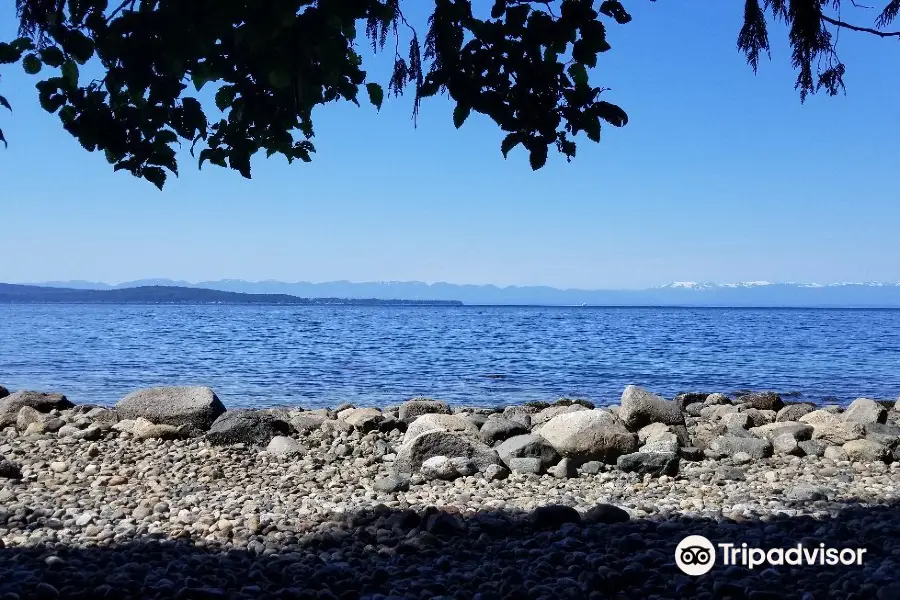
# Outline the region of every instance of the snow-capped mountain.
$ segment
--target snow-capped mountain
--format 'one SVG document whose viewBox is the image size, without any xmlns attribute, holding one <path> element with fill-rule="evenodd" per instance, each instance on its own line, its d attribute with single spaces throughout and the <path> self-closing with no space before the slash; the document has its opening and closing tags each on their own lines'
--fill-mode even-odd
<svg viewBox="0 0 900 600">
<path fill-rule="evenodd" d="M 900 308 L 900 283 L 779 283 L 764 281 L 752 281 L 732 283 L 676 282 L 645 290 L 593 290 L 561 289 L 544 286 L 520 286 L 470 285 L 443 283 L 405 282 L 364 282 L 336 281 L 323 283 L 266 281 L 221 280 L 193 283 L 160 279 L 150 279 L 112 285 L 87 282 L 51 282 L 38 285 L 84 289 L 117 289 L 151 285 L 170 285 L 259 294 L 285 294 L 307 298 L 337 298 L 399 300 L 456 300 L 473 305 L 663 306 L 757 307 L 871 307 Z"/>
</svg>

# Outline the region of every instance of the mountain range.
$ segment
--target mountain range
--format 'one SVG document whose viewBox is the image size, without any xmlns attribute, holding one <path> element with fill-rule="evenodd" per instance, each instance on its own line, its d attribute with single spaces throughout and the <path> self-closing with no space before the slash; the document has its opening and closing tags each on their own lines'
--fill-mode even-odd
<svg viewBox="0 0 900 600">
<path fill-rule="evenodd" d="M 173 286 L 252 294 L 285 295 L 306 298 L 327 298 L 401 300 L 456 301 L 471 305 L 703 306 L 720 307 L 819 307 L 900 308 L 900 283 L 775 283 L 763 281 L 728 283 L 676 282 L 653 288 L 638 290 L 596 290 L 562 289 L 545 286 L 507 286 L 411 282 L 362 282 L 336 281 L 320 283 L 298 282 L 226 280 L 191 282 L 162 279 L 146 279 L 112 285 L 83 281 L 54 281 L 34 284 L 46 287 L 92 290 L 112 290 L 151 286 Z"/>
</svg>

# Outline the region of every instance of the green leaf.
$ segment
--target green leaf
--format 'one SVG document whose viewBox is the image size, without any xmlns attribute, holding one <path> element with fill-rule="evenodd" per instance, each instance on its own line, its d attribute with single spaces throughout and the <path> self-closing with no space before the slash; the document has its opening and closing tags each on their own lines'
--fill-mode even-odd
<svg viewBox="0 0 900 600">
<path fill-rule="evenodd" d="M 574 63 L 568 68 L 568 72 L 577 86 L 586 86 L 588 82 L 588 74 L 584 65 L 580 63 Z"/>
<path fill-rule="evenodd" d="M 34 54 L 29 54 L 24 57 L 22 62 L 24 71 L 30 75 L 35 75 L 39 73 L 42 67 L 42 64 L 39 58 Z"/>
<path fill-rule="evenodd" d="M 504 139 L 501 144 L 501 150 L 504 158 L 507 158 L 508 153 L 517 145 L 522 142 L 522 136 L 519 132 L 515 132 L 507 135 Z"/>
<path fill-rule="evenodd" d="M 178 138 L 176 134 L 169 130 L 162 130 L 157 134 L 155 142 L 165 144 L 176 142 Z"/>
<path fill-rule="evenodd" d="M 460 128 L 468 117 L 471 111 L 471 107 L 462 103 L 458 103 L 453 113 L 453 120 L 454 126 L 458 129 Z"/>
<path fill-rule="evenodd" d="M 64 45 L 66 49 L 78 63 L 82 65 L 90 59 L 94 52 L 94 42 L 80 31 L 74 30 L 66 41 Z"/>
<path fill-rule="evenodd" d="M 167 176 L 164 170 L 158 167 L 145 167 L 142 172 L 142 176 L 150 182 L 154 184 L 159 190 L 162 190 L 166 180 Z"/>
<path fill-rule="evenodd" d="M 236 93 L 235 86 L 224 86 L 218 90 L 215 96 L 215 104 L 219 110 L 224 111 L 231 105 L 235 97 Z"/>
<path fill-rule="evenodd" d="M 1 96 L 0 97 L 0 106 L 4 107 L 11 111 L 11 106 L 5 97 Z"/>
<path fill-rule="evenodd" d="M 22 52 L 13 46 L 12 44 L 0 42 L 0 64 L 11 64 L 17 62 L 21 57 Z"/>
<path fill-rule="evenodd" d="M 384 93 L 382 86 L 376 83 L 367 83 L 366 88 L 371 102 L 379 111 L 383 103 Z"/>
<path fill-rule="evenodd" d="M 74 60 L 67 60 L 62 68 L 62 76 L 71 87 L 74 88 L 78 86 L 79 72 L 77 64 Z"/>
<path fill-rule="evenodd" d="M 548 154 L 548 148 L 545 144 L 537 143 L 531 149 L 529 159 L 532 170 L 537 170 L 543 167 L 546 162 Z"/>
<path fill-rule="evenodd" d="M 41 50 L 40 53 L 41 60 L 46 64 L 52 67 L 59 67 L 66 61 L 62 51 L 58 48 L 54 46 L 50 46 Z"/>
</svg>

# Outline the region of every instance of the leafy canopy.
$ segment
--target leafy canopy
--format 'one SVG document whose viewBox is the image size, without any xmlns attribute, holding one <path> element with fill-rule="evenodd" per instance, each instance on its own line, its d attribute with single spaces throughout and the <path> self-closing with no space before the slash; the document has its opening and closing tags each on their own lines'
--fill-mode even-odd
<svg viewBox="0 0 900 600">
<path fill-rule="evenodd" d="M 552 147 L 570 160 L 576 153 L 576 137 L 581 132 L 594 143 L 600 140 L 602 122 L 621 127 L 629 120 L 622 108 L 603 99 L 607 88 L 593 86 L 589 72 L 608 49 L 607 24 L 626 24 L 632 19 L 619 0 L 558 0 L 550 2 L 519 0 L 435 0 L 423 40 L 404 15 L 401 0 L 133 0 L 110 3 L 106 0 L 16 0 L 21 37 L 0 44 L 0 65 L 19 63 L 28 74 L 45 76 L 36 86 L 41 107 L 58 115 L 63 127 L 89 151 L 101 150 L 115 170 L 127 171 L 162 188 L 169 172 L 177 175 L 176 147 L 187 142 L 201 169 L 205 163 L 231 168 L 250 178 L 250 158 L 259 152 L 309 162 L 314 151 L 313 108 L 342 100 L 359 104 L 361 94 L 379 110 L 386 97 L 412 91 L 414 117 L 425 98 L 444 93 L 456 103 L 451 118 L 458 129 L 474 110 L 491 118 L 506 134 L 500 146 L 504 157 L 519 144 L 527 150 L 532 168 L 542 168 Z M 849 28 L 885 36 L 900 35 L 850 25 L 840 20 L 841 0 L 746 0 L 744 22 L 737 42 L 755 71 L 760 53 L 769 51 L 766 13 L 788 25 L 801 99 L 823 87 L 832 94 L 843 88 L 844 65 L 837 59 L 836 40 L 828 28 Z M 393 72 L 386 86 L 367 77 L 359 45 L 369 43 L 374 51 L 393 51 Z M 900 0 L 892 0 L 875 23 L 884 28 L 900 11 Z M 204 103 L 197 95 L 206 84 L 215 87 L 214 101 Z M 85 65 L 101 77 L 89 80 L 80 73 Z M 1 95 L 0 106 L 11 108 Z"/>
</svg>

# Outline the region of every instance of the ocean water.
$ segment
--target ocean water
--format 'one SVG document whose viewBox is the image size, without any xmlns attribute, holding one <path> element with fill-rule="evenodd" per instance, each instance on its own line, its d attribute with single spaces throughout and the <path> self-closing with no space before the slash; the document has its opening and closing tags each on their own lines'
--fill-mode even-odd
<svg viewBox="0 0 900 600">
<path fill-rule="evenodd" d="M 335 406 L 343 402 L 381 406 L 422 395 L 466 405 L 490 406 L 567 397 L 587 398 L 598 404 L 616 403 L 625 385 L 637 384 L 668 397 L 682 391 L 776 390 L 799 400 L 847 402 L 861 396 L 887 400 L 900 396 L 900 310 L 486 307 L 343 307 L 119 305 L 0 305 L 0 383 L 8 388 L 64 392 L 74 401 L 110 404 L 137 388 L 159 385 L 210 385 L 228 407 L 290 405 L 308 407 Z"/>
</svg>

